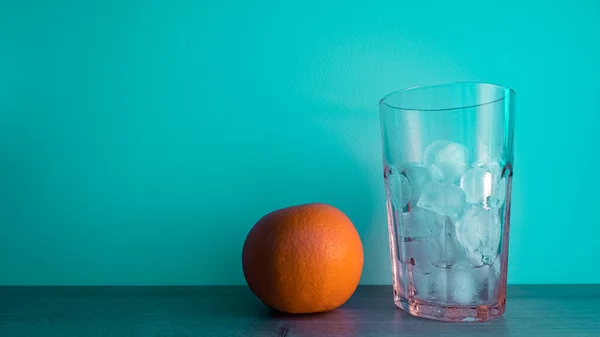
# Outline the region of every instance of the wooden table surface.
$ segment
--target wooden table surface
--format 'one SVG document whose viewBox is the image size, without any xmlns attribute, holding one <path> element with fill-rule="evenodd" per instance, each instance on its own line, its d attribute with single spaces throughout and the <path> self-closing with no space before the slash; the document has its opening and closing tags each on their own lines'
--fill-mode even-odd
<svg viewBox="0 0 600 337">
<path fill-rule="evenodd" d="M 0 287 L 0 337 L 94 337 L 98 336 L 157 337 L 224 336 L 272 336 L 276 337 L 315 336 L 483 336 L 525 336 L 529 337 L 562 336 L 600 336 L 600 285 L 525 285 L 508 287 L 507 311 L 502 318 L 486 323 L 444 323 L 411 317 L 393 305 L 391 286 L 361 286 L 349 302 L 337 310 L 325 314 L 296 316 L 275 313 L 263 306 L 245 287 Z"/>
</svg>

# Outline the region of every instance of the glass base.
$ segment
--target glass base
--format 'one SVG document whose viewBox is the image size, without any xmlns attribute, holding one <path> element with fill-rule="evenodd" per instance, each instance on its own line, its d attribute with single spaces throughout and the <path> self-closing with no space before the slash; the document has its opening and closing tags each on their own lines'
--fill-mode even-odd
<svg viewBox="0 0 600 337">
<path fill-rule="evenodd" d="M 447 305 L 447 306 L 415 299 L 406 300 L 408 299 L 401 297 L 395 300 L 396 306 L 413 316 L 447 322 L 486 322 L 502 316 L 504 314 L 506 305 L 505 300 L 492 306 L 484 305 L 463 306 Z"/>
</svg>

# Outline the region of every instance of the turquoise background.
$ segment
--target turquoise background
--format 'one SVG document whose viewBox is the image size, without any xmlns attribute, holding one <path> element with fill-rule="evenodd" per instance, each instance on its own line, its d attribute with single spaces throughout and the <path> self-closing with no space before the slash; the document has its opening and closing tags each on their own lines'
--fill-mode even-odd
<svg viewBox="0 0 600 337">
<path fill-rule="evenodd" d="M 509 85 L 517 91 L 516 147 L 509 277 L 510 283 L 600 283 L 598 196 L 600 185 L 597 171 L 600 116 L 600 3 L 593 0 L 560 1 L 550 6 L 544 1 L 258 1 L 32 1 L 2 0 L 0 8 L 0 285 L 97 285 L 244 284 L 240 253 L 247 230 L 265 213 L 284 206 L 313 201 L 332 203 L 348 214 L 360 232 L 366 252 L 362 284 L 391 284 L 391 275 L 387 239 L 377 103 L 383 95 L 403 87 L 464 80 L 485 81 Z"/>
</svg>

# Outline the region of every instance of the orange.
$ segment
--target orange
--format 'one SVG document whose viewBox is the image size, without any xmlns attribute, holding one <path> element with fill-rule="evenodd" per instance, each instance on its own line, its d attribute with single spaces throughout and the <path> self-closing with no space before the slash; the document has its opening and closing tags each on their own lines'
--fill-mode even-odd
<svg viewBox="0 0 600 337">
<path fill-rule="evenodd" d="M 264 216 L 255 224 L 246 237 L 242 253 L 242 267 L 247 284 L 253 293 L 267 305 L 281 312 L 297 314 L 323 312 L 337 308 L 346 302 L 356 289 L 361 276 L 364 258 L 361 240 L 353 224 L 345 214 L 333 206 L 317 203 L 313 203 L 279 209 Z"/>
</svg>

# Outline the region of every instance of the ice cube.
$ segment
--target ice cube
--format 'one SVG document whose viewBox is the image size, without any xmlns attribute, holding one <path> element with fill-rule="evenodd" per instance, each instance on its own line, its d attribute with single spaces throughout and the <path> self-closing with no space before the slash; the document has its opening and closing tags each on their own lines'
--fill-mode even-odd
<svg viewBox="0 0 600 337">
<path fill-rule="evenodd" d="M 424 165 L 428 169 L 430 178 L 434 181 L 440 181 L 444 179 L 444 173 L 437 164 L 438 162 L 438 158 L 440 151 L 452 142 L 444 140 L 437 140 L 432 143 L 425 149 L 423 157 Z"/>
<path fill-rule="evenodd" d="M 424 152 L 423 159 L 425 166 L 428 167 L 432 165 L 437 163 L 438 157 L 439 152 L 449 144 L 451 143 L 451 142 L 444 140 L 438 140 L 433 142 L 426 148 Z"/>
<path fill-rule="evenodd" d="M 460 187 L 444 183 L 431 182 L 427 185 L 417 204 L 418 207 L 431 211 L 443 216 L 448 216 L 455 218 L 462 213 L 465 202 L 465 195 L 463 191 Z"/>
<path fill-rule="evenodd" d="M 484 261 L 493 259 L 497 255 L 501 237 L 501 226 L 499 217 L 497 211 L 489 209 L 470 209 L 464 215 L 456 224 L 456 237 L 460 243 L 475 260 Z"/>
<path fill-rule="evenodd" d="M 444 219 L 439 217 L 436 213 L 415 206 L 411 211 L 403 214 L 403 226 L 401 232 L 403 237 L 419 238 L 437 235 L 440 233 L 443 227 L 443 223 Z"/>
<path fill-rule="evenodd" d="M 452 299 L 459 304 L 468 304 L 472 302 L 475 298 L 477 290 L 477 286 L 475 278 L 470 274 L 468 269 L 456 269 L 451 272 L 448 284 L 449 288 L 448 291 L 450 294 Z"/>
<path fill-rule="evenodd" d="M 501 178 L 503 168 L 501 164 L 497 162 L 488 162 L 481 165 L 479 166 L 483 167 L 492 173 L 493 179 L 495 183 Z"/>
<path fill-rule="evenodd" d="M 438 152 L 436 165 L 443 173 L 446 180 L 450 181 L 454 181 L 460 178 L 466 170 L 468 166 L 468 151 L 466 147 L 457 143 L 449 143 Z"/>
<path fill-rule="evenodd" d="M 411 196 L 411 185 L 407 177 L 404 172 L 400 172 L 396 167 L 390 166 L 390 173 L 387 178 L 389 183 L 389 187 L 391 196 L 391 200 L 393 205 L 396 209 L 401 210 L 407 205 Z"/>
<path fill-rule="evenodd" d="M 433 181 L 443 181 L 445 178 L 444 172 L 435 164 L 433 164 L 429 166 L 429 173 L 432 180 Z"/>
<path fill-rule="evenodd" d="M 491 194 L 487 197 L 486 202 L 487 206 L 493 209 L 499 209 L 503 204 L 505 200 L 506 196 L 507 182 L 507 178 L 503 177 L 496 185 L 493 190 Z"/>
<path fill-rule="evenodd" d="M 467 168 L 468 162 L 468 149 L 459 143 L 452 142 L 445 140 L 437 140 L 430 144 L 426 149 L 424 153 L 424 165 L 428 168 L 430 175 L 434 181 L 439 181 L 443 180 L 450 181 L 454 181 L 461 177 Z"/>
<path fill-rule="evenodd" d="M 469 254 L 461 244 L 456 240 L 455 234 L 451 233 L 445 233 L 441 238 L 441 245 L 443 249 L 442 253 L 438 261 L 434 261 L 435 266 L 450 268 L 454 265 L 461 262 L 469 259 Z"/>
<path fill-rule="evenodd" d="M 432 256 L 438 256 L 442 248 L 440 242 L 431 236 L 430 238 L 419 238 L 415 239 L 411 238 L 404 238 L 404 243 L 403 241 L 400 254 L 401 256 L 401 261 L 412 266 L 411 268 L 418 271 L 423 274 L 429 273 L 433 267 L 432 260 Z"/>
<path fill-rule="evenodd" d="M 486 266 L 477 268 L 469 267 L 467 263 L 456 268 L 449 269 L 447 282 L 448 286 L 447 291 L 451 299 L 457 303 L 462 305 L 480 303 L 486 303 L 488 299 L 488 290 L 489 266 Z"/>
<path fill-rule="evenodd" d="M 483 205 L 484 201 L 492 194 L 493 176 L 490 171 L 482 167 L 476 167 L 470 169 L 465 172 L 461 179 L 460 184 L 461 187 L 465 193 L 466 201 L 471 204 L 479 205 Z"/>
<path fill-rule="evenodd" d="M 447 285 L 448 273 L 450 269 L 444 268 L 434 268 L 430 276 L 430 285 L 431 297 L 441 301 L 446 301 L 447 297 Z"/>
<path fill-rule="evenodd" d="M 503 166 L 497 162 L 490 162 L 488 163 L 478 163 L 476 167 L 469 170 L 461 177 L 461 186 L 465 191 L 468 203 L 480 206 L 482 205 L 486 208 L 494 208 L 499 209 L 504 201 L 506 190 L 506 179 L 502 177 Z"/>
<path fill-rule="evenodd" d="M 412 166 L 406 168 L 405 171 L 411 187 L 412 194 L 410 200 L 411 204 L 416 204 L 423 191 L 426 186 L 431 180 L 431 178 L 427 168 L 420 166 Z"/>
<path fill-rule="evenodd" d="M 501 288 L 500 287 L 501 278 L 501 261 L 500 257 L 497 257 L 493 264 L 490 266 L 488 286 L 488 295 L 490 299 L 493 299 L 497 289 Z"/>
<path fill-rule="evenodd" d="M 412 295 L 422 299 L 426 299 L 430 296 L 431 290 L 431 276 L 430 272 L 424 273 L 409 266 L 410 274 L 409 290 Z"/>
</svg>

